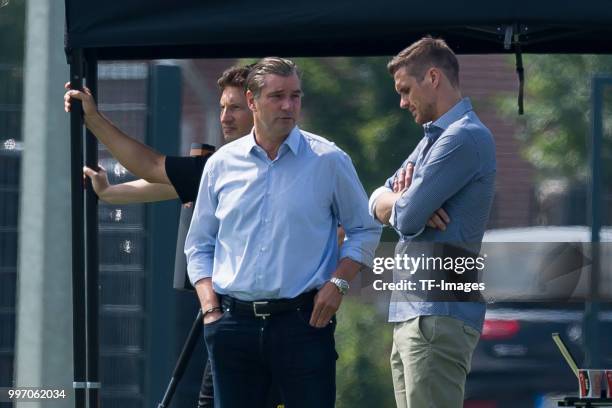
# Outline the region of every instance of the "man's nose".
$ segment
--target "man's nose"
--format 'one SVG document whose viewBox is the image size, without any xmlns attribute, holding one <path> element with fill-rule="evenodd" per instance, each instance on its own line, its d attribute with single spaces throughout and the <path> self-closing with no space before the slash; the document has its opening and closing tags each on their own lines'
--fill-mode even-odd
<svg viewBox="0 0 612 408">
<path fill-rule="evenodd" d="M 224 123 L 231 122 L 233 118 L 232 116 L 227 109 L 223 109 L 221 112 L 221 117 L 220 119 L 222 123 Z"/>
<path fill-rule="evenodd" d="M 292 101 L 289 99 L 291 98 L 283 98 L 282 102 L 281 103 L 281 109 L 286 111 L 292 109 Z"/>
</svg>

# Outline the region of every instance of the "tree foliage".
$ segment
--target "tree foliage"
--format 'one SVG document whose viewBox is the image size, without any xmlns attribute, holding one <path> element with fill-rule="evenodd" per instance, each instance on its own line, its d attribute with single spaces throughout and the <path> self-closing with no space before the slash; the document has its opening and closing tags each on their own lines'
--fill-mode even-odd
<svg viewBox="0 0 612 408">
<path fill-rule="evenodd" d="M 395 405 L 389 359 L 391 350 L 392 332 L 392 326 L 385 322 L 385 317 L 376 311 L 373 306 L 360 303 L 359 300 L 350 297 L 344 300 L 338 315 L 338 325 L 336 331 L 336 340 L 339 357 L 337 364 L 337 408 L 369 407 L 390 407 Z"/>
<path fill-rule="evenodd" d="M 303 73 L 303 89 L 305 93 L 303 101 L 303 116 L 302 127 L 332 140 L 350 155 L 366 190 L 369 193 L 384 182 L 401 164 L 422 137 L 422 129 L 414 123 L 412 116 L 399 108 L 399 97 L 395 91 L 393 80 L 385 68 L 388 58 L 382 57 L 354 58 L 337 57 L 335 58 L 313 58 L 296 60 Z"/>
<path fill-rule="evenodd" d="M 539 171 L 543 178 L 560 177 L 572 180 L 582 180 L 589 172 L 589 153 L 591 121 L 591 83 L 593 75 L 606 73 L 612 76 L 612 57 L 595 55 L 528 55 L 526 59 L 525 116 L 520 119 L 517 136 L 524 144 L 524 155 Z M 608 91 L 604 109 L 605 127 L 602 155 L 605 163 L 612 159 L 612 99 Z M 509 118 L 516 117 L 516 96 L 509 96 L 501 100 L 500 105 Z M 608 164 L 605 168 L 607 180 L 612 174 L 612 166 Z"/>
</svg>

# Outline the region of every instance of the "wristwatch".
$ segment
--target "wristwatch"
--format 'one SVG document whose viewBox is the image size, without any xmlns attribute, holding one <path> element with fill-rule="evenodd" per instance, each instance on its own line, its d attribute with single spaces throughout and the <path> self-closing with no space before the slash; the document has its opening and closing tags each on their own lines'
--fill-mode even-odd
<svg viewBox="0 0 612 408">
<path fill-rule="evenodd" d="M 338 290 L 341 295 L 345 295 L 348 291 L 350 287 L 348 281 L 336 277 L 332 277 L 330 280 L 331 284 L 332 283 L 336 286 Z"/>
</svg>

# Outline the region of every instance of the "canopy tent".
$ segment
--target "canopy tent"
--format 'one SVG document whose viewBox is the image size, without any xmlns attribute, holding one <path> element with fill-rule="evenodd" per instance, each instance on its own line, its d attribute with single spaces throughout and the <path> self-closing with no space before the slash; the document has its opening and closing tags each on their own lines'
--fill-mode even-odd
<svg viewBox="0 0 612 408">
<path fill-rule="evenodd" d="M 536 1 L 520 0 L 497 2 L 481 0 L 456 1 L 442 0 L 433 3 L 411 0 L 311 0 L 304 3 L 268 0 L 251 1 L 195 0 L 129 0 L 101 2 L 97 0 L 65 0 L 66 16 L 65 48 L 71 67 L 71 86 L 80 89 L 84 77 L 95 95 L 97 78 L 97 60 L 245 57 L 258 57 L 268 55 L 295 56 L 339 56 L 392 55 L 426 34 L 443 37 L 457 54 L 516 53 L 519 79 L 522 73 L 521 53 L 612 53 L 612 8 L 609 0 L 540 0 Z M 98 406 L 97 357 L 97 203 L 90 187 L 84 197 L 81 171 L 83 162 L 82 127 L 79 104 L 75 103 L 71 116 L 72 205 L 74 340 L 75 405 L 81 408 L 88 394 L 90 406 Z M 599 159 L 594 156 L 592 201 L 593 241 L 599 237 Z M 98 160 L 95 138 L 89 134 L 86 138 L 86 165 L 95 166 Z M 588 310 L 592 330 L 597 307 Z M 593 131 L 594 147 L 601 134 Z M 596 342 L 589 340 L 591 348 L 596 349 Z"/>
<path fill-rule="evenodd" d="M 183 0 L 172 2 L 165 0 L 129 0 L 102 2 L 91 0 L 66 0 L 67 49 L 95 49 L 99 59 L 135 59 L 237 57 L 274 55 L 297 56 L 360 55 L 391 55 L 425 34 L 437 35 L 445 38 L 453 50 L 460 54 L 473 54 L 513 52 L 510 42 L 520 44 L 524 53 L 612 53 L 612 7 L 608 0 L 573 1 L 569 0 L 517 0 L 504 2 L 485 0 L 439 0 L 433 3 L 411 0 L 311 0 L 306 2 L 258 1 Z"/>
</svg>

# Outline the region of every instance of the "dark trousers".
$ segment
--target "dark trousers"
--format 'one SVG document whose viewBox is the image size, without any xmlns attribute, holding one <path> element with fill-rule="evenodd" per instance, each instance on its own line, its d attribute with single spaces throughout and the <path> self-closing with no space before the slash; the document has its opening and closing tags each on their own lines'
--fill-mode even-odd
<svg viewBox="0 0 612 408">
<path fill-rule="evenodd" d="M 198 408 L 214 408 L 214 398 L 213 377 L 210 360 L 209 360 L 207 355 L 205 367 L 198 399 Z M 278 387 L 275 382 L 268 390 L 266 408 L 276 408 L 282 404 L 280 396 L 280 392 Z"/>
<path fill-rule="evenodd" d="M 199 394 L 197 408 L 212 408 L 214 405 L 213 379 L 210 361 L 207 357 L 201 387 Z"/>
<path fill-rule="evenodd" d="M 280 390 L 281 398 L 286 408 L 332 408 L 335 404 L 335 366 L 337 357 L 334 339 L 335 318 L 327 327 L 320 329 L 310 326 L 309 322 L 312 306 L 263 318 L 248 316 L 226 311 L 221 319 L 205 326 L 204 335 L 214 375 L 215 408 L 265 408 L 271 383 L 277 383 Z"/>
</svg>

